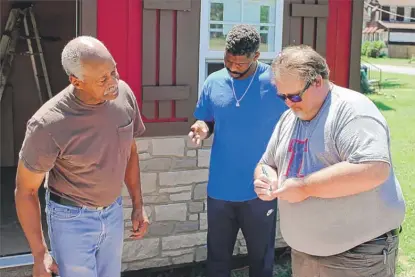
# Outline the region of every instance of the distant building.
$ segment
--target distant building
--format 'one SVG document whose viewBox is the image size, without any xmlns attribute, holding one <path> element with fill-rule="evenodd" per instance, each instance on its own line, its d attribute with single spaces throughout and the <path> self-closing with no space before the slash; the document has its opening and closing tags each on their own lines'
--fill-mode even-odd
<svg viewBox="0 0 415 277">
<path fill-rule="evenodd" d="M 365 5 L 363 25 L 362 38 L 363 41 L 377 41 L 379 40 L 385 42 L 388 52 L 388 56 L 394 58 L 410 58 L 415 56 L 415 0 L 372 0 L 370 1 L 365 1 L 370 5 Z"/>
</svg>

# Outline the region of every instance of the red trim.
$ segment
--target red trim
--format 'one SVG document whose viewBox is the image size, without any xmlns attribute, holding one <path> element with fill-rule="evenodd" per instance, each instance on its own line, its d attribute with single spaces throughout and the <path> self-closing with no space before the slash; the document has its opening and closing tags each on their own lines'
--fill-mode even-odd
<svg viewBox="0 0 415 277">
<path fill-rule="evenodd" d="M 108 48 L 117 63 L 117 67 L 121 77 L 124 80 L 129 84 L 135 95 L 141 108 L 142 105 L 142 46 L 141 42 L 142 34 L 142 0 L 97 0 L 97 38 L 101 40 Z"/>
<path fill-rule="evenodd" d="M 337 11 L 338 1 L 329 0 L 329 12 L 327 24 L 326 43 L 326 58 L 328 65 L 330 69 L 330 73 L 332 81 L 336 82 L 336 72 L 335 63 L 336 55 L 337 33 Z"/>
<path fill-rule="evenodd" d="M 352 13 L 352 0 L 329 0 L 329 14 L 327 26 L 326 57 L 331 73 L 331 79 L 338 85 L 346 87 L 349 87 L 350 52 L 351 48 L 351 35 Z"/>
<path fill-rule="evenodd" d="M 155 82 L 157 87 L 159 85 L 160 67 L 160 10 L 156 10 L 156 22 L 155 26 L 156 38 L 156 71 L 155 75 L 156 77 Z M 155 107 L 154 112 L 154 118 L 157 119 L 159 118 L 159 102 L 157 99 L 154 103 Z"/>
<path fill-rule="evenodd" d="M 176 85 L 176 73 L 177 75 L 176 69 L 177 49 L 177 11 L 173 11 L 172 33 L 173 35 L 172 40 L 173 38 L 172 61 L 172 85 Z M 175 118 L 176 114 L 176 101 L 172 99 L 171 104 L 171 118 Z"/>
<path fill-rule="evenodd" d="M 126 79 L 128 78 L 127 55 L 126 47 L 128 44 L 128 18 L 127 14 L 128 8 L 128 0 L 118 0 L 115 6 L 113 0 L 97 0 L 97 36 L 107 47 L 118 64 L 118 68 L 121 78 Z"/>
</svg>

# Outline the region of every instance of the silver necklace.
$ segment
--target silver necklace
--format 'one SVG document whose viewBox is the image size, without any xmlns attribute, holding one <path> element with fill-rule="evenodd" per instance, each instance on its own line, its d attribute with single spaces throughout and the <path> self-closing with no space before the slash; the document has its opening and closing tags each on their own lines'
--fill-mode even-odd
<svg viewBox="0 0 415 277">
<path fill-rule="evenodd" d="M 234 82 L 232 77 L 231 80 L 232 88 L 233 92 L 233 95 L 235 99 L 236 103 L 236 107 L 240 107 L 240 102 L 246 94 L 248 91 L 256 75 L 256 74 L 258 67 L 258 63 L 256 63 L 256 67 L 255 72 L 248 86 L 243 94 L 240 99 L 237 99 L 234 87 Z"/>
</svg>

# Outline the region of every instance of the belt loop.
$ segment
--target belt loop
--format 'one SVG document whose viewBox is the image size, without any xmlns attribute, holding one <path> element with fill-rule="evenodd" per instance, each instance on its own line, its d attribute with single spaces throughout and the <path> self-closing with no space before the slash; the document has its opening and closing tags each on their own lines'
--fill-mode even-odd
<svg viewBox="0 0 415 277">
<path fill-rule="evenodd" d="M 50 199 L 50 190 L 47 188 L 46 187 L 45 196 L 46 203 L 48 203 Z"/>
</svg>

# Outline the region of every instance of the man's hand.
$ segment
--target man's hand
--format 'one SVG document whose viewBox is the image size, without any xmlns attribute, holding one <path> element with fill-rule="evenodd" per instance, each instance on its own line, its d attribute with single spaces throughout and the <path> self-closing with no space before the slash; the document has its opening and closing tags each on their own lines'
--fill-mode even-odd
<svg viewBox="0 0 415 277">
<path fill-rule="evenodd" d="M 277 180 L 272 180 L 264 174 L 262 174 L 255 180 L 254 181 L 254 189 L 259 198 L 264 201 L 270 201 L 274 200 L 277 196 L 272 195 L 272 191 L 276 190 L 277 188 Z"/>
<path fill-rule="evenodd" d="M 44 252 L 46 253 L 37 257 L 35 255 L 34 260 L 33 273 L 33 277 L 49 277 L 53 276 L 51 274 L 53 273 L 57 275 L 59 274 L 58 269 L 58 267 L 56 263 L 48 252 Z"/>
<path fill-rule="evenodd" d="M 289 178 L 284 181 L 281 187 L 272 192 L 272 195 L 282 200 L 288 201 L 290 203 L 295 203 L 300 202 L 306 199 L 310 196 L 307 192 L 302 178 Z"/>
<path fill-rule="evenodd" d="M 149 221 L 145 211 L 144 207 L 139 207 L 141 208 L 133 208 L 133 210 L 131 214 L 131 218 L 133 227 L 132 233 L 133 234 L 129 237 L 135 239 L 140 239 L 144 237 L 144 236 L 147 232 L 149 224 Z"/>
<path fill-rule="evenodd" d="M 188 135 L 189 137 L 192 141 L 194 143 L 198 146 L 200 146 L 202 140 L 206 139 L 207 138 L 209 133 L 209 129 L 205 122 L 203 121 L 198 120 L 191 126 L 191 130 Z"/>
</svg>

